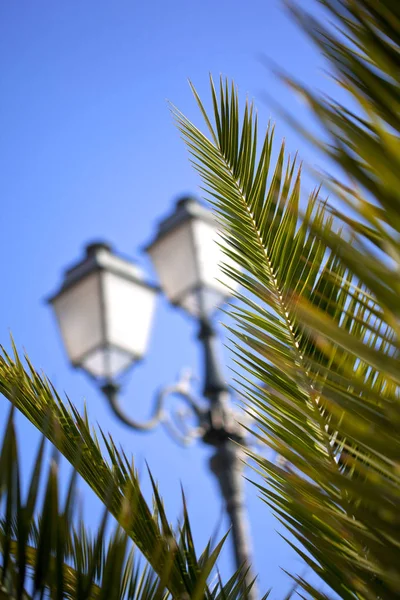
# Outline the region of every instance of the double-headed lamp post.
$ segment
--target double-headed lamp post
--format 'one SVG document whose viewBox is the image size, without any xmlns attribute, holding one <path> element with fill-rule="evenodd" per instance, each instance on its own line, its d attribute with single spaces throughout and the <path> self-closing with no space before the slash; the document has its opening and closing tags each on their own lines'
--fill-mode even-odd
<svg viewBox="0 0 400 600">
<path fill-rule="evenodd" d="M 216 450 L 210 461 L 211 470 L 217 477 L 231 523 L 236 564 L 247 569 L 246 584 L 252 581 L 251 556 L 242 472 L 243 468 L 243 455 L 240 445 L 245 445 L 245 430 L 238 424 L 235 412 L 230 403 L 230 392 L 222 372 L 217 352 L 217 336 L 213 323 L 213 316 L 217 308 L 226 301 L 235 285 L 221 269 L 221 262 L 230 263 L 218 242 L 218 228 L 214 216 L 193 197 L 184 197 L 178 201 L 174 212 L 160 223 L 154 240 L 146 249 L 157 272 L 162 290 L 171 303 L 181 308 L 199 322 L 198 338 L 203 348 L 204 364 L 204 400 L 199 402 L 192 390 L 187 372 L 176 384 L 165 387 L 157 394 L 152 416 L 147 422 L 140 423 L 124 413 L 118 402 L 120 374 L 145 356 L 158 287 L 147 282 L 138 266 L 130 261 L 114 254 L 110 246 L 102 242 L 87 245 L 85 258 L 67 271 L 60 289 L 50 300 L 56 315 L 68 356 L 73 366 L 83 369 L 94 379 L 106 397 L 113 412 L 123 423 L 138 431 L 149 431 L 162 422 L 183 444 L 197 437 Z M 172 394 L 182 397 L 186 404 L 185 411 L 172 412 L 165 409 L 165 398 Z M 256 594 L 254 585 L 248 598 L 255 600 Z M 193 428 L 193 416 L 197 424 Z"/>
</svg>

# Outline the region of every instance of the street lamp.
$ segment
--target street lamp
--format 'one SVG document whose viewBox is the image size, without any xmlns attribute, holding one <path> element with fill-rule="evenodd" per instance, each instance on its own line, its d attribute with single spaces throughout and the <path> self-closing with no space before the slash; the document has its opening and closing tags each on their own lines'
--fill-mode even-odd
<svg viewBox="0 0 400 600">
<path fill-rule="evenodd" d="M 254 580 L 250 570 L 251 558 L 242 474 L 243 466 L 243 452 L 238 444 L 245 445 L 244 428 L 237 423 L 237 416 L 230 403 L 230 392 L 222 371 L 217 349 L 217 336 L 213 323 L 214 312 L 232 295 L 235 284 L 220 267 L 222 262 L 229 265 L 230 260 L 224 253 L 217 223 L 213 215 L 195 198 L 185 197 L 178 201 L 172 214 L 160 222 L 155 238 L 146 248 L 156 270 L 162 290 L 170 302 L 182 309 L 199 323 L 198 338 L 203 348 L 204 364 L 204 401 L 200 403 L 191 390 L 190 379 L 187 373 L 175 384 L 165 387 L 157 394 L 152 415 L 146 423 L 139 422 L 124 413 L 118 402 L 119 389 L 118 376 L 145 355 L 154 307 L 157 288 L 147 282 L 138 266 L 114 253 L 108 244 L 98 243 L 87 245 L 85 258 L 66 272 L 61 288 L 50 300 L 55 312 L 69 359 L 74 366 L 82 369 L 94 378 L 105 395 L 115 415 L 125 424 L 136 430 L 150 430 L 161 422 L 182 442 L 186 443 L 197 437 L 216 449 L 209 465 L 218 480 L 232 526 L 236 564 L 247 568 L 246 584 Z M 171 394 L 180 396 L 186 403 L 186 411 L 175 414 L 165 410 L 165 398 Z M 194 428 L 189 425 L 189 417 L 195 417 L 196 424 Z M 255 600 L 256 592 L 254 586 L 248 597 Z"/>
<path fill-rule="evenodd" d="M 55 312 L 69 359 L 75 367 L 80 367 L 93 377 L 101 380 L 110 381 L 134 362 L 141 359 L 146 351 L 155 301 L 156 288 L 145 281 L 143 274 L 137 266 L 129 261 L 113 254 L 110 246 L 104 243 L 93 243 L 87 246 L 84 260 L 66 271 L 64 281 L 58 293 L 50 299 Z"/>
</svg>

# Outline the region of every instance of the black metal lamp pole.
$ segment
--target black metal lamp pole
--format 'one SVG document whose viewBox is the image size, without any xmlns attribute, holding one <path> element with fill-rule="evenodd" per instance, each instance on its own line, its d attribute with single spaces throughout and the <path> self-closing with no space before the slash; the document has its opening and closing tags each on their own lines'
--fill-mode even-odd
<svg viewBox="0 0 400 600">
<path fill-rule="evenodd" d="M 237 568 L 243 567 L 247 570 L 245 583 L 249 585 L 253 582 L 254 578 L 251 568 L 252 558 L 247 512 L 245 502 L 243 471 L 243 452 L 241 448 L 245 443 L 242 429 L 235 419 L 230 404 L 228 387 L 222 375 L 221 366 L 217 353 L 217 334 L 210 320 L 202 320 L 200 326 L 199 337 L 204 349 L 204 363 L 205 367 L 203 395 L 209 400 L 210 407 L 208 413 L 207 425 L 202 439 L 205 443 L 214 446 L 216 450 L 210 461 L 210 468 L 217 478 L 225 503 L 226 510 L 231 522 L 236 564 Z M 248 595 L 252 600 L 257 597 L 254 583 Z"/>
</svg>

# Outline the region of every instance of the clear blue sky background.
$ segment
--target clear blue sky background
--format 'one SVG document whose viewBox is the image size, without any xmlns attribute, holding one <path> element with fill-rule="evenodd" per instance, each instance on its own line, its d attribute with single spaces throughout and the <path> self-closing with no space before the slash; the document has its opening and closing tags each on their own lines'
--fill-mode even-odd
<svg viewBox="0 0 400 600">
<path fill-rule="evenodd" d="M 70 370 L 52 316 L 43 299 L 59 285 L 62 269 L 81 256 L 83 245 L 93 239 L 106 238 L 119 250 L 138 259 L 151 275 L 150 263 L 137 250 L 152 237 L 157 220 L 170 210 L 177 196 L 198 191 L 199 179 L 190 166 L 185 149 L 172 122 L 166 100 L 171 100 L 189 117 L 201 122 L 186 79 L 190 77 L 208 103 L 208 72 L 234 77 L 242 96 L 255 97 L 264 124 L 275 111 L 262 100 L 263 91 L 308 123 L 305 110 L 260 62 L 263 53 L 312 86 L 327 89 L 320 56 L 288 18 L 278 0 L 219 0 L 151 2 L 92 0 L 49 1 L 3 0 L 0 4 L 1 109 L 0 114 L 1 280 L 0 341 L 7 346 L 10 329 L 19 347 L 25 347 L 36 366 L 41 369 L 81 408 L 86 398 L 90 417 L 119 441 L 127 453 L 133 453 L 142 471 L 146 459 L 158 480 L 171 520 L 181 515 L 180 482 L 184 483 L 198 547 L 202 549 L 218 522 L 221 506 L 214 482 L 205 465 L 210 452 L 198 446 L 182 451 L 161 431 L 145 436 L 133 434 L 113 419 L 101 396 L 82 374 Z M 174 380 L 182 365 L 200 369 L 193 323 L 159 299 L 147 361 L 134 371 L 123 393 L 125 409 L 143 417 L 148 413 L 154 388 Z M 280 598 L 291 583 L 279 567 L 302 574 L 304 566 L 277 533 L 279 526 L 250 486 L 248 506 L 253 529 L 256 569 L 260 572 L 260 588 L 274 587 L 274 598 Z M 19 418 L 26 469 L 39 435 L 31 425 Z M 286 136 L 288 149 L 300 149 L 306 160 L 315 161 L 309 150 L 280 119 L 276 137 Z M 96 523 L 99 505 L 85 487 L 82 493 L 89 525 Z M 2 424 L 9 406 L 5 399 L 0 399 Z M 225 574 L 230 570 L 230 554 L 226 552 L 222 564 Z M 302 0 L 302 5 L 313 7 L 312 1 Z"/>
</svg>

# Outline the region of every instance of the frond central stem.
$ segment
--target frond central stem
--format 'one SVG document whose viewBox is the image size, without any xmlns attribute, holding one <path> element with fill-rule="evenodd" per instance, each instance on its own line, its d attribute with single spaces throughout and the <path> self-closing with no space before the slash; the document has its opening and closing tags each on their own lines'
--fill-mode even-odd
<svg viewBox="0 0 400 600">
<path fill-rule="evenodd" d="M 274 271 L 272 262 L 269 256 L 255 218 L 249 206 L 244 193 L 223 153 L 221 148 L 219 148 L 226 167 L 234 182 L 243 204 L 244 208 L 251 220 L 260 248 L 266 259 L 267 275 L 272 285 L 277 301 L 277 309 L 286 324 L 291 339 L 292 339 L 295 358 L 295 362 L 301 369 L 301 376 L 304 383 L 308 389 L 308 393 L 311 403 L 310 407 L 316 416 L 320 426 L 321 441 L 327 457 L 337 466 L 333 453 L 329 438 L 325 429 L 325 424 L 320 412 L 319 401 L 320 396 L 309 379 L 309 372 L 304 363 L 304 357 L 300 349 L 300 345 L 296 337 L 290 317 L 289 307 L 285 303 L 283 294 L 278 284 L 278 280 Z"/>
</svg>

